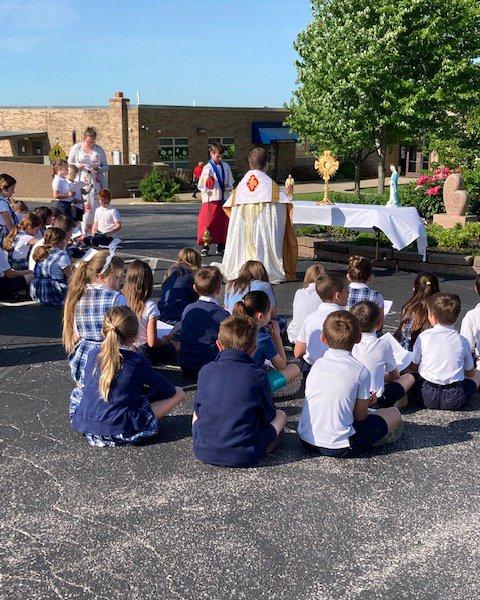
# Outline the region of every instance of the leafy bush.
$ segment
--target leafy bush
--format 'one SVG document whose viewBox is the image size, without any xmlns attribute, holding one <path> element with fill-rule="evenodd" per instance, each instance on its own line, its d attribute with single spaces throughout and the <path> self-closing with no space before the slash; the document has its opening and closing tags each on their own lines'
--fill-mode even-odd
<svg viewBox="0 0 480 600">
<path fill-rule="evenodd" d="M 139 186 L 140 191 L 143 198 L 146 202 L 167 202 L 174 198 L 175 194 L 179 192 L 180 188 L 180 184 L 174 180 L 167 174 L 162 172 L 158 168 L 153 168 L 149 174 L 147 175 L 140 181 Z"/>
</svg>

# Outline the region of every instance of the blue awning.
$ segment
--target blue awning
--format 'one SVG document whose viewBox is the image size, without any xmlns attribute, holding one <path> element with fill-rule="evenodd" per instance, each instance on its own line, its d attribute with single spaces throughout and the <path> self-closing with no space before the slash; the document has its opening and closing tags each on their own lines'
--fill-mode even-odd
<svg viewBox="0 0 480 600">
<path fill-rule="evenodd" d="M 252 142 L 255 144 L 263 144 L 267 145 L 273 142 L 298 142 L 298 137 L 288 126 L 284 126 L 281 122 L 252 122 Z"/>
</svg>

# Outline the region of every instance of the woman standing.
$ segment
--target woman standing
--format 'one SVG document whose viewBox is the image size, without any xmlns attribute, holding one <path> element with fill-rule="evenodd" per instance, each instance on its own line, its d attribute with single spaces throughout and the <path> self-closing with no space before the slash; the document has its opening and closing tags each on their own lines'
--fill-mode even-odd
<svg viewBox="0 0 480 600">
<path fill-rule="evenodd" d="M 84 132 L 83 137 L 83 141 L 74 145 L 71 149 L 68 158 L 68 163 L 76 165 L 79 170 L 77 180 L 92 188 L 88 195 L 87 200 L 84 206 L 85 211 L 82 221 L 82 233 L 83 237 L 90 235 L 94 219 L 95 210 L 99 205 L 98 194 L 100 190 L 108 188 L 108 166 L 106 156 L 102 147 L 96 144 L 96 140 L 97 134 L 95 129 L 91 127 L 87 127 Z"/>
</svg>

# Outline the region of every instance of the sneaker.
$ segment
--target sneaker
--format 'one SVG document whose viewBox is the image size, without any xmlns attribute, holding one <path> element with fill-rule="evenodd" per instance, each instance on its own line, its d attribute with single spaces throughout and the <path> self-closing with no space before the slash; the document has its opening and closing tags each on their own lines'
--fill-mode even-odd
<svg viewBox="0 0 480 600">
<path fill-rule="evenodd" d="M 209 248 L 207 247 L 203 247 L 201 251 L 201 256 L 208 256 Z"/>
<path fill-rule="evenodd" d="M 400 410 L 401 410 L 408 407 L 408 399 L 407 395 L 405 395 L 397 401 L 392 405 Z"/>
</svg>

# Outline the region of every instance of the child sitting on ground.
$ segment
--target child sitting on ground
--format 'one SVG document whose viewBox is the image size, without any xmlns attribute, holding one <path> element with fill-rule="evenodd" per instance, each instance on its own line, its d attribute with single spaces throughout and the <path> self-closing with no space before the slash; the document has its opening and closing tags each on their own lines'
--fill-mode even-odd
<svg viewBox="0 0 480 600">
<path fill-rule="evenodd" d="M 296 291 L 293 302 L 293 311 L 292 319 L 287 328 L 287 333 L 289 341 L 293 344 L 297 341 L 297 337 L 304 322 L 306 317 L 318 308 L 322 301 L 316 291 L 316 281 L 319 276 L 325 275 L 326 271 L 324 267 L 320 264 L 315 264 L 306 269 L 302 288 Z"/>
<path fill-rule="evenodd" d="M 25 218 L 28 216 L 29 210 L 27 205 L 25 202 L 18 200 L 14 200 L 11 204 L 16 217 L 17 222 L 19 223 Z"/>
<path fill-rule="evenodd" d="M 350 311 L 359 321 L 361 334 L 361 341 L 355 344 L 351 354 L 368 369 L 371 377 L 371 391 L 376 397 L 378 407 L 396 406 L 400 409 L 405 407 L 408 403 L 405 394 L 415 384 L 415 378 L 411 373 L 400 374 L 394 356 L 392 347 L 386 337 L 377 337 L 376 333 L 381 328 L 382 324 L 380 309 L 376 303 L 369 301 L 362 301 L 355 305 Z"/>
<path fill-rule="evenodd" d="M 237 302 L 233 310 L 233 314 L 253 318 L 258 327 L 257 338 L 257 347 L 252 357 L 255 364 L 260 368 L 264 368 L 267 359 L 276 370 L 284 376 L 282 382 L 284 386 L 300 376 L 300 370 L 298 366 L 294 364 L 287 364 L 286 356 L 278 323 L 271 320 L 270 300 L 265 292 L 259 291 L 252 291 L 245 295 L 242 301 Z M 283 386 L 276 384 L 276 390 Z"/>
<path fill-rule="evenodd" d="M 53 194 L 53 198 L 58 200 L 57 207 L 62 213 L 71 218 L 75 219 L 74 210 L 72 210 L 72 206 L 74 199 L 74 193 L 70 189 L 69 183 L 67 179 L 68 169 L 68 164 L 66 160 L 62 159 L 56 159 L 52 165 L 53 171 L 53 179 L 52 184 Z"/>
<path fill-rule="evenodd" d="M 402 307 L 399 326 L 394 335 L 405 350 L 411 351 L 418 336 L 422 331 L 431 327 L 428 317 L 427 299 L 440 291 L 437 276 L 427 273 L 419 273 L 414 280 L 413 292 L 411 297 Z"/>
<path fill-rule="evenodd" d="M 428 318 L 432 327 L 420 333 L 414 345 L 411 368 L 413 372 L 418 371 L 419 375 L 416 390 L 426 408 L 444 410 L 460 410 L 476 392 L 480 384 L 480 372 L 475 370 L 469 342 L 452 327 L 457 320 L 461 309 L 461 300 L 456 294 L 446 293 L 438 293 L 427 299 L 428 313 Z"/>
<path fill-rule="evenodd" d="M 88 238 L 84 241 L 94 246 L 108 246 L 114 239 L 118 237 L 117 233 L 121 228 L 121 222 L 119 210 L 110 206 L 111 200 L 111 194 L 109 190 L 103 189 L 98 194 L 100 205 L 95 212 L 91 238 Z"/>
<path fill-rule="evenodd" d="M 30 294 L 33 300 L 42 304 L 62 306 L 64 303 L 67 292 L 67 284 L 71 269 L 71 264 L 67 253 L 65 250 L 67 242 L 67 233 L 62 229 L 54 227 L 47 230 L 44 237 L 44 244 L 33 251 L 35 264 L 34 271 L 34 278 L 30 287 Z"/>
<path fill-rule="evenodd" d="M 48 227 L 52 226 L 53 213 L 52 209 L 46 206 L 39 206 L 41 207 L 36 207 L 33 211 L 34 214 L 38 216 L 41 222 L 40 232 L 43 235 Z"/>
<path fill-rule="evenodd" d="M 135 351 L 134 342 L 138 334 L 138 321 L 134 313 L 127 307 L 113 307 L 104 317 L 102 330 L 105 341 L 89 353 L 85 369 L 85 384 L 82 394 L 82 400 L 73 417 L 72 424 L 73 429 L 83 434 L 92 446 L 116 446 L 136 444 L 157 434 L 159 430 L 158 421 L 186 398 L 182 388 L 176 388 L 165 378 L 154 370 L 146 359 L 142 355 Z"/>
<path fill-rule="evenodd" d="M 402 434 L 403 424 L 399 410 L 394 407 L 380 409 L 372 412 L 369 408 L 371 401 L 371 388 L 369 370 L 351 355 L 353 345 L 361 341 L 360 327 L 357 318 L 345 310 L 332 312 L 326 319 L 323 327 L 322 340 L 329 347 L 324 355 L 315 362 L 306 380 L 305 399 L 298 427 L 298 433 L 304 445 L 308 449 L 326 456 L 338 458 L 346 458 L 378 443 L 396 440 Z"/>
<path fill-rule="evenodd" d="M 322 301 L 316 310 L 306 317 L 298 335 L 294 350 L 294 355 L 298 358 L 303 357 L 307 365 L 311 365 L 324 354 L 327 348 L 321 341 L 322 336 L 323 324 L 330 313 L 344 309 L 347 303 L 349 291 L 346 277 L 340 274 L 328 273 L 317 278 L 316 283 L 316 291 L 319 297 Z M 304 368 L 308 371 L 308 366 Z"/>
<path fill-rule="evenodd" d="M 8 261 L 13 269 L 18 270 L 27 270 L 29 265 L 29 256 L 32 248 L 39 239 L 39 233 L 41 225 L 40 219 L 33 213 L 29 213 L 27 217 L 23 219 L 19 225 L 15 225 L 4 240 L 3 247 L 7 254 Z"/>
<path fill-rule="evenodd" d="M 61 214 L 55 221 L 55 227 L 63 230 L 66 234 L 66 251 L 70 259 L 69 249 L 68 245 L 71 240 L 73 230 L 75 226 L 74 221 L 65 215 Z M 52 227 L 46 229 L 44 236 L 35 243 L 30 253 L 29 260 L 29 268 L 32 272 L 34 270 L 36 262 L 34 258 L 35 254 L 35 250 L 45 244 L 45 235 Z"/>
<path fill-rule="evenodd" d="M 174 326 L 180 319 L 187 305 L 198 300 L 198 295 L 194 289 L 194 274 L 201 266 L 201 256 L 199 252 L 191 248 L 183 248 L 178 254 L 176 262 L 166 271 L 162 285 L 161 294 L 158 304 L 161 320 Z"/>
<path fill-rule="evenodd" d="M 460 334 L 466 338 L 469 343 L 473 357 L 474 355 L 475 363 L 480 355 L 480 302 L 475 308 L 467 312 L 462 320 Z M 477 275 L 475 282 L 475 290 L 480 296 L 480 275 Z"/>
<path fill-rule="evenodd" d="M 286 424 L 286 414 L 274 407 L 266 372 L 256 366 L 251 357 L 256 345 L 257 327 L 254 321 L 247 317 L 236 315 L 227 318 L 220 325 L 217 343 L 219 353 L 214 361 L 202 368 L 199 374 L 192 423 L 193 450 L 196 458 L 204 463 L 232 467 L 251 466 L 273 449 Z"/>
<path fill-rule="evenodd" d="M 157 305 L 150 299 L 153 289 L 153 274 L 151 268 L 146 262 L 139 260 L 134 260 L 129 267 L 126 274 L 125 284 L 122 291 L 130 308 L 135 314 L 139 321 L 139 328 L 138 335 L 135 341 L 135 347 L 151 361 L 152 365 L 172 363 L 176 363 L 176 353 L 175 348 L 166 337 L 159 339 L 157 335 L 157 321 L 159 314 Z"/>
<path fill-rule="evenodd" d="M 235 280 L 228 282 L 225 289 L 224 304 L 225 309 L 231 314 L 236 303 L 241 300 L 249 291 L 263 291 L 269 296 L 272 313 L 272 318 L 276 318 L 276 303 L 272 285 L 270 284 L 267 272 L 263 264 L 259 261 L 249 260 L 241 267 L 238 277 Z"/>
<path fill-rule="evenodd" d="M 11 268 L 4 252 L 0 249 L 0 300 L 12 300 L 18 292 L 28 291 L 30 282 L 33 276 L 32 272 L 29 270 L 15 270 Z"/>
<path fill-rule="evenodd" d="M 349 262 L 347 270 L 347 277 L 349 281 L 349 294 L 347 308 L 349 309 L 359 302 L 366 300 L 374 302 L 378 305 L 381 310 L 382 322 L 384 315 L 384 299 L 381 293 L 370 288 L 368 284 L 373 280 L 373 270 L 371 261 L 365 257 L 354 255 L 349 258 Z"/>
<path fill-rule="evenodd" d="M 180 348 L 179 363 L 185 376 L 196 380 L 199 371 L 204 365 L 215 359 L 218 349 L 216 344 L 220 323 L 229 316 L 228 312 L 219 306 L 218 299 L 221 293 L 222 285 L 222 277 L 218 268 L 211 266 L 196 270 L 194 277 L 194 287 L 199 296 L 197 301 L 187 306 L 182 315 L 180 335 Z"/>
</svg>

